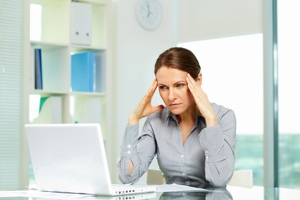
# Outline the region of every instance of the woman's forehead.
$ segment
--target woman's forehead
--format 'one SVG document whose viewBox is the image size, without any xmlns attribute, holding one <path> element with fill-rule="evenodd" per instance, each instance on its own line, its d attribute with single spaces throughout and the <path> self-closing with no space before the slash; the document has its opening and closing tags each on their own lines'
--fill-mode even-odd
<svg viewBox="0 0 300 200">
<path fill-rule="evenodd" d="M 158 84 L 173 84 L 180 81 L 186 81 L 187 72 L 181 70 L 175 69 L 177 68 L 166 67 L 162 67 L 157 71 L 156 76 L 156 78 L 158 82 Z"/>
</svg>

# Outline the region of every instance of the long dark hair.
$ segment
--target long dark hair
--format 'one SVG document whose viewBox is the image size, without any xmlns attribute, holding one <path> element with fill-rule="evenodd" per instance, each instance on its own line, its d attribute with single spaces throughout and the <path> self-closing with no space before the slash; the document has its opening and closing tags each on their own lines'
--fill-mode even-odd
<svg viewBox="0 0 300 200">
<path fill-rule="evenodd" d="M 164 66 L 167 67 L 175 68 L 188 73 L 195 79 L 197 78 L 201 70 L 201 67 L 196 57 L 190 50 L 180 47 L 173 47 L 169 49 L 160 54 L 160 55 L 157 59 L 155 65 L 154 73 L 156 74 L 159 69 Z"/>
</svg>

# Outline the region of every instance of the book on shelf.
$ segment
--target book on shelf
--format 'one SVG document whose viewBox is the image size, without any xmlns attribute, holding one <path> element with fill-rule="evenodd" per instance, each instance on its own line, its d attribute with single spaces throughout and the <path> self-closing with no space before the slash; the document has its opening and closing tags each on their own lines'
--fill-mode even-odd
<svg viewBox="0 0 300 200">
<path fill-rule="evenodd" d="M 39 108 L 38 106 L 39 111 L 39 115 L 33 120 L 33 123 L 40 123 L 38 124 L 45 123 L 62 123 L 62 97 L 58 96 L 50 96 L 46 97 L 40 97 Z"/>
<path fill-rule="evenodd" d="M 96 71 L 96 56 L 94 52 L 84 52 L 82 53 L 78 53 L 71 55 L 71 89 L 72 91 L 83 92 L 95 92 L 96 90 L 96 73 L 100 73 Z"/>
<path fill-rule="evenodd" d="M 38 48 L 36 48 L 33 50 L 34 58 L 34 81 L 35 89 L 39 89 L 42 90 L 43 88 L 43 81 L 42 64 L 42 49 Z"/>
</svg>

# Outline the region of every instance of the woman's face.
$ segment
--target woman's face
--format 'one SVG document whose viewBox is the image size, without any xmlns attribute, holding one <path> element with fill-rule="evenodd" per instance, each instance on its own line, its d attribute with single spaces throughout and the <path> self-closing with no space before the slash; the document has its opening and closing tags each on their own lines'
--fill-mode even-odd
<svg viewBox="0 0 300 200">
<path fill-rule="evenodd" d="M 173 114 L 177 115 L 181 114 L 187 110 L 192 104 L 193 106 L 195 102 L 193 97 L 191 93 L 188 88 L 188 86 L 186 80 L 187 72 L 179 70 L 174 68 L 162 66 L 156 73 L 156 78 L 158 83 L 158 87 L 160 95 L 165 104 L 165 105 Z"/>
</svg>

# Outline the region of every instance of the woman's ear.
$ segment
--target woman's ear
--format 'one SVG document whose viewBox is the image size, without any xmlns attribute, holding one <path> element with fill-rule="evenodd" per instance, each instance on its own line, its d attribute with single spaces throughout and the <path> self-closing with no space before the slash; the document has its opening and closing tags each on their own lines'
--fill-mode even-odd
<svg viewBox="0 0 300 200">
<path fill-rule="evenodd" d="M 200 87 L 202 84 L 202 73 L 199 73 L 197 77 L 196 81 Z"/>
</svg>

